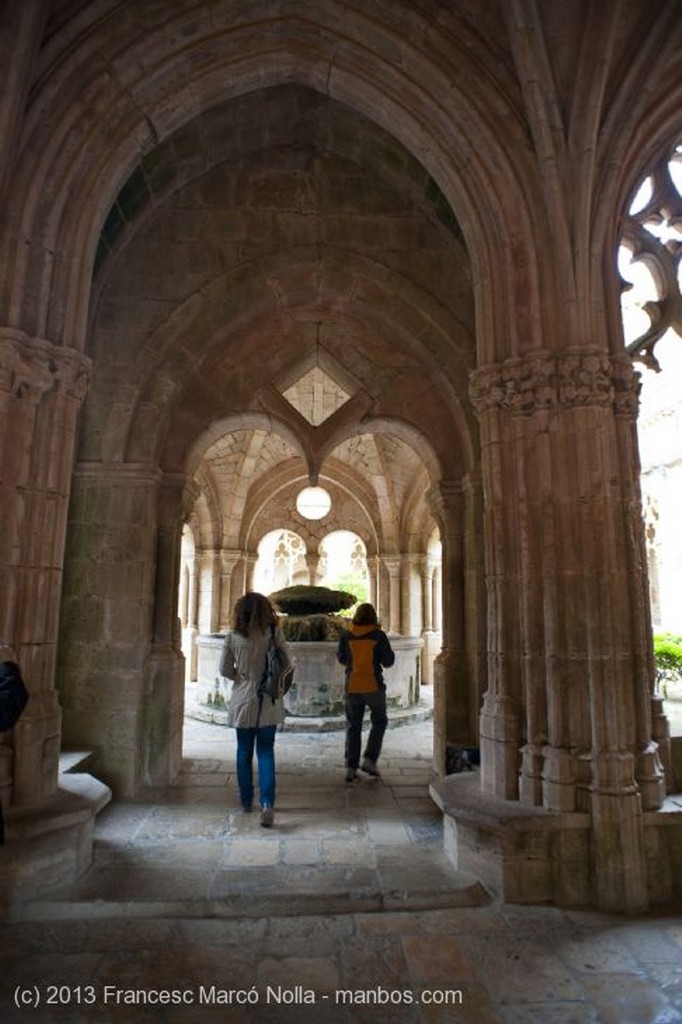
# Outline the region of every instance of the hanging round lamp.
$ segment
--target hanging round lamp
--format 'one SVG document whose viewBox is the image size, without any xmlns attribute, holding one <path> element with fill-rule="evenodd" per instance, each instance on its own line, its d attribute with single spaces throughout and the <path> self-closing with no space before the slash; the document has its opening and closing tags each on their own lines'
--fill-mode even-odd
<svg viewBox="0 0 682 1024">
<path fill-rule="evenodd" d="M 302 517 L 312 520 L 318 520 L 327 515 L 331 508 L 332 503 L 330 494 L 323 488 L 319 486 L 310 486 L 302 489 L 299 493 L 296 499 L 296 506 L 297 510 Z"/>
</svg>

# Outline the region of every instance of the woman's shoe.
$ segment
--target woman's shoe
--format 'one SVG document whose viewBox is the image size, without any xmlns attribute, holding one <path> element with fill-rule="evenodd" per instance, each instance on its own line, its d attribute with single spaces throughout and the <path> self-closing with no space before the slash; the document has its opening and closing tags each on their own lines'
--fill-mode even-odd
<svg viewBox="0 0 682 1024">
<path fill-rule="evenodd" d="M 264 805 L 261 809 L 260 820 L 261 827 L 268 828 L 272 826 L 274 818 L 274 811 L 272 806 L 268 805 Z"/>
</svg>

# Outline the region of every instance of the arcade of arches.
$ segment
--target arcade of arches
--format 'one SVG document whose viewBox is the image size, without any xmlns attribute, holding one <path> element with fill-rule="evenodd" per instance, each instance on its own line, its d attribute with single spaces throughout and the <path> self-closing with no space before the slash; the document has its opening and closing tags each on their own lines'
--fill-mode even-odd
<svg viewBox="0 0 682 1024">
<path fill-rule="evenodd" d="M 10 826 L 3 883 L 14 902 L 36 885 L 46 862 L 57 882 L 87 867 L 96 813 L 105 800 L 171 784 L 180 767 L 185 678 L 182 628 L 220 630 L 238 592 L 249 582 L 260 542 L 274 530 L 288 529 L 301 540 L 309 578 L 318 578 L 323 541 L 333 530 L 351 531 L 363 544 L 373 594 L 391 630 L 430 637 L 426 674 L 434 690 L 434 797 L 445 816 L 447 852 L 511 899 L 639 910 L 681 895 L 682 815 L 668 800 L 675 786 L 668 724 L 656 693 L 637 449 L 637 358 L 651 359 L 658 334 L 652 329 L 640 346 L 624 345 L 617 257 L 620 239 L 654 265 L 653 242 L 644 253 L 627 211 L 648 169 L 668 160 L 682 131 L 681 21 L 675 0 L 570 0 L 567 4 L 493 0 L 318 0 L 213 0 L 38 0 L 0 7 L 3 64 L 0 263 L 1 635 L 16 646 L 32 696 L 18 728 L 0 741 L 0 790 Z M 465 778 L 444 775 L 447 744 L 481 747 L 481 771 Z M 61 748 L 92 750 L 92 773 L 65 790 L 58 769 Z M 332 510 L 319 522 L 299 515 L 295 496 L 310 483 L 330 492 Z M 679 290 L 667 270 L 654 320 L 679 326 Z M 675 202 L 658 190 L 669 220 L 680 216 Z M 194 556 L 182 562 L 183 529 Z"/>
</svg>

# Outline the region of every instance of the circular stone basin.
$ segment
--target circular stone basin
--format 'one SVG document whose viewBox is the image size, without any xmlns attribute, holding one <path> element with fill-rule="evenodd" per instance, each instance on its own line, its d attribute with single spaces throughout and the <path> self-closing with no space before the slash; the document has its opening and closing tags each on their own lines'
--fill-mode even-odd
<svg viewBox="0 0 682 1024">
<path fill-rule="evenodd" d="M 308 641 L 288 643 L 295 666 L 294 684 L 285 698 L 285 707 L 289 715 L 299 717 L 343 716 L 344 669 L 336 660 L 337 642 Z M 405 637 L 391 634 L 390 641 L 396 656 L 395 664 L 384 672 L 389 707 L 409 708 L 419 704 L 423 640 L 419 637 Z M 197 637 L 198 653 L 198 673 L 197 696 L 202 703 L 218 709 L 226 707 L 231 691 L 232 682 L 219 675 L 218 670 L 222 646 L 225 634 L 201 634 Z"/>
</svg>

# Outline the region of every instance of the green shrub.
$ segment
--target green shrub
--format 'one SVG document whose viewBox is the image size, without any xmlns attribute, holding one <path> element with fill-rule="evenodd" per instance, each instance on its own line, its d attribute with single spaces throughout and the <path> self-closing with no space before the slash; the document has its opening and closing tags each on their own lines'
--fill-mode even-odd
<svg viewBox="0 0 682 1024">
<path fill-rule="evenodd" d="M 657 681 L 662 687 L 663 695 L 667 697 L 668 684 L 682 681 L 682 638 L 668 634 L 654 636 L 654 657 L 656 677 Z"/>
<path fill-rule="evenodd" d="M 351 607 L 356 601 L 355 596 L 349 592 L 314 586 L 296 585 L 270 594 L 269 598 L 276 608 L 287 615 L 296 616 L 319 615 L 335 613 Z"/>
<path fill-rule="evenodd" d="M 338 616 L 328 615 L 308 615 L 304 616 L 287 616 L 280 621 L 286 640 L 292 642 L 331 641 L 337 641 L 348 625 L 347 621 Z"/>
</svg>

